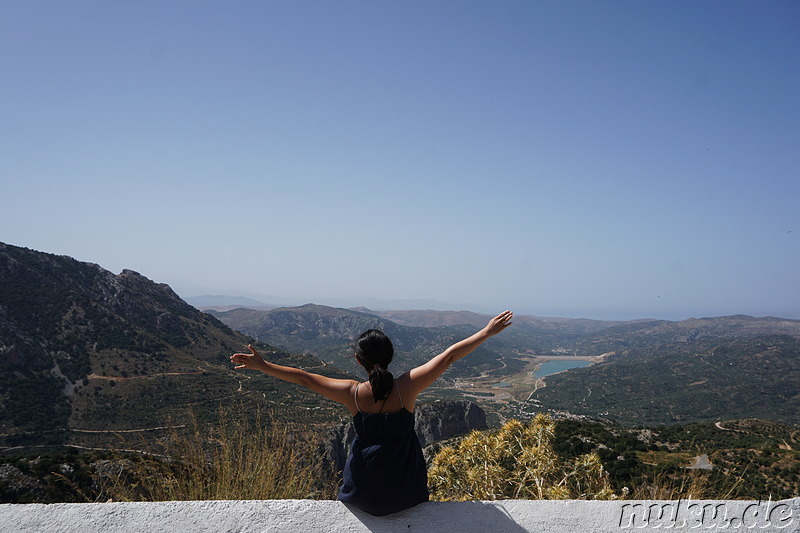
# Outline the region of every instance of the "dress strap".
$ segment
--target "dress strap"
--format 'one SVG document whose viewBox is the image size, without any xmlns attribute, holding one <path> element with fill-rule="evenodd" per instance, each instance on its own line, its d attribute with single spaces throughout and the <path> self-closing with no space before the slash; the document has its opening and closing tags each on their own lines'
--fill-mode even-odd
<svg viewBox="0 0 800 533">
<path fill-rule="evenodd" d="M 398 385 L 397 380 L 395 380 L 397 390 L 401 405 L 401 409 L 405 409 L 404 408 L 402 397 L 400 390 L 399 383 Z"/>
<path fill-rule="evenodd" d="M 357 408 L 358 412 L 362 412 L 358 403 L 358 389 L 360 385 L 360 383 L 359 382 L 356 386 L 354 396 L 355 403 Z"/>
</svg>

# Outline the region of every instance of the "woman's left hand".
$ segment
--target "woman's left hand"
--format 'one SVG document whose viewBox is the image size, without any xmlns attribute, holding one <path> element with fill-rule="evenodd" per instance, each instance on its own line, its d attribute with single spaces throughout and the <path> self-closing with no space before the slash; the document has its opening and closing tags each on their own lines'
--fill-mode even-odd
<svg viewBox="0 0 800 533">
<path fill-rule="evenodd" d="M 259 370 L 263 369 L 265 365 L 265 361 L 255 349 L 252 345 L 247 345 L 252 354 L 240 353 L 236 353 L 230 357 L 231 362 L 237 365 L 233 369 L 252 369 Z"/>
<path fill-rule="evenodd" d="M 490 320 L 485 329 L 490 337 L 499 333 L 512 324 L 513 312 L 507 310 Z"/>
</svg>

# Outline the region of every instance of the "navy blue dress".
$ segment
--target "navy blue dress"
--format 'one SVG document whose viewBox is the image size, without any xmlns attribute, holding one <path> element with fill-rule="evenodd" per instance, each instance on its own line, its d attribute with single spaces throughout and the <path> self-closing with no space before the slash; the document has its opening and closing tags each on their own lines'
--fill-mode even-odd
<svg viewBox="0 0 800 533">
<path fill-rule="evenodd" d="M 419 441 L 414 430 L 414 415 L 403 407 L 398 411 L 391 413 L 361 413 L 356 397 L 357 414 L 353 418 L 356 434 L 343 473 L 343 484 L 339 492 L 338 500 L 352 504 L 373 515 L 385 515 L 412 507 L 429 499 L 426 466 Z"/>
</svg>

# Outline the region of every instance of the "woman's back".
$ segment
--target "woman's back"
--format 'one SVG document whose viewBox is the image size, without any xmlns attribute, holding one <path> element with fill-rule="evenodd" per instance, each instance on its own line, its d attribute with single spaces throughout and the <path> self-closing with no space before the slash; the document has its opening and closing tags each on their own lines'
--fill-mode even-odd
<svg viewBox="0 0 800 533">
<path fill-rule="evenodd" d="M 359 391 L 367 387 L 359 384 L 354 395 L 359 410 L 353 418 L 356 434 L 343 474 L 343 483 L 339 495 L 339 500 L 354 504 L 373 515 L 384 515 L 408 508 L 428 500 L 426 466 L 419 441 L 414 430 L 414 415 L 404 406 L 397 379 L 385 404 L 395 399 L 398 409 L 392 412 L 364 412 L 360 408 L 364 403 Z"/>
<path fill-rule="evenodd" d="M 389 394 L 385 400 L 376 402 L 374 400 L 371 386 L 369 382 L 363 382 L 358 385 L 354 395 L 357 412 L 370 414 L 375 413 L 392 413 L 404 409 L 413 413 L 417 394 L 410 387 L 407 372 L 402 375 L 393 379 L 393 384 Z"/>
</svg>

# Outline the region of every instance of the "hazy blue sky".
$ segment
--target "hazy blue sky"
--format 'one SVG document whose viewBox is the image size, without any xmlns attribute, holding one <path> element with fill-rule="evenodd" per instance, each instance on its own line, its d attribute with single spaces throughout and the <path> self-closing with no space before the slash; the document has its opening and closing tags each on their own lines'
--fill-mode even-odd
<svg viewBox="0 0 800 533">
<path fill-rule="evenodd" d="M 380 300 L 426 300 L 408 305 L 597 318 L 680 318 L 740 313 L 800 317 L 800 3 L 793 1 L 538 2 L 534 1 L 154 1 L 0 1 L 0 241 L 93 262 L 115 272 L 130 268 L 182 294 L 262 294 L 282 303 L 316 302 L 389 307 Z"/>
</svg>

